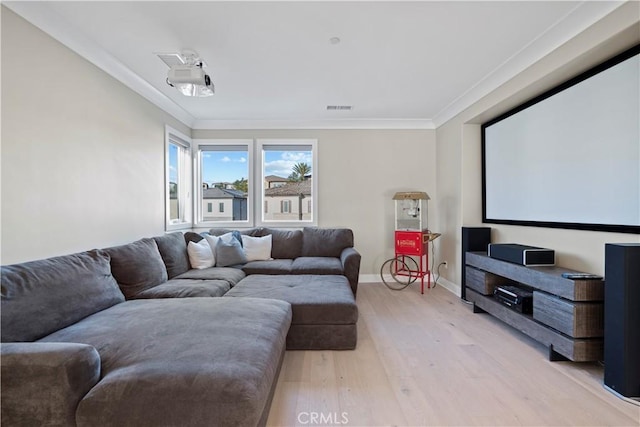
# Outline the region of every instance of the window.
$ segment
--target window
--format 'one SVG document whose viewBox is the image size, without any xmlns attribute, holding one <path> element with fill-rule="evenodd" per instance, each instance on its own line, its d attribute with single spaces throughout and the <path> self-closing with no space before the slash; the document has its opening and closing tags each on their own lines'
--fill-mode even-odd
<svg viewBox="0 0 640 427">
<path fill-rule="evenodd" d="M 204 139 L 196 142 L 195 159 L 194 188 L 197 192 L 193 206 L 196 227 L 237 227 L 266 226 L 297 227 L 317 224 L 317 181 L 317 140 L 263 139 L 258 140 L 246 139 Z M 254 210 L 252 206 L 263 207 Z"/>
<path fill-rule="evenodd" d="M 191 177 L 191 141 L 189 137 L 169 127 L 165 127 L 165 134 L 165 221 L 167 230 L 174 230 L 184 228 L 190 228 L 192 224 L 191 201 L 192 182 Z"/>
<path fill-rule="evenodd" d="M 316 140 L 263 139 L 257 141 L 257 150 L 260 155 L 261 160 L 258 174 L 261 178 L 262 183 L 259 196 L 263 201 L 265 208 L 257 222 L 262 225 L 297 226 L 317 223 L 316 203 L 312 203 L 317 193 L 317 169 Z M 276 209 L 270 211 L 266 206 L 275 203 Z M 279 203 L 280 209 L 276 210 Z"/>
<path fill-rule="evenodd" d="M 251 226 L 253 222 L 252 215 L 252 160 L 253 140 L 201 140 L 198 144 L 196 167 L 196 176 L 197 188 L 201 188 L 197 198 L 196 209 L 196 221 L 198 226 L 225 227 L 223 226 L 236 227 Z M 217 203 L 218 209 L 214 212 L 208 209 L 203 209 L 210 203 Z"/>
</svg>

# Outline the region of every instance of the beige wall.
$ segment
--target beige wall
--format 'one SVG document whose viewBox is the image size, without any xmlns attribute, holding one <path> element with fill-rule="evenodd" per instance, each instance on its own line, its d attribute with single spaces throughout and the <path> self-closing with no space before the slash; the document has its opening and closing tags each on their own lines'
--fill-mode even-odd
<svg viewBox="0 0 640 427">
<path fill-rule="evenodd" d="M 7 9 L 2 6 L 1 49 L 2 60 L 1 201 L 1 262 L 7 264 L 128 242 L 138 238 L 162 233 L 164 229 L 164 123 L 169 124 L 189 134 L 189 130 L 132 91 Z"/>
<path fill-rule="evenodd" d="M 392 197 L 396 191 L 425 191 L 435 198 L 436 184 L 435 130 L 259 130 L 235 131 L 193 130 L 192 135 L 193 139 L 220 138 L 310 138 L 318 140 L 318 225 L 322 227 L 347 227 L 353 229 L 357 248 L 362 253 L 361 274 L 378 274 L 383 261 L 393 255 L 394 209 Z"/>
<path fill-rule="evenodd" d="M 437 129 L 437 192 L 441 203 L 435 206 L 444 232 L 438 257 L 449 262 L 449 270 L 442 270 L 444 277 L 459 286 L 461 275 L 461 226 L 482 226 L 481 195 L 480 124 L 593 66 L 640 41 L 638 29 L 640 13 L 640 3 L 630 2 L 615 11 L 610 15 L 479 101 Z M 492 228 L 492 242 L 513 242 L 551 248 L 556 251 L 558 265 L 598 274 L 604 274 L 604 243 L 609 242 L 640 242 L 638 235 L 486 224 Z"/>
</svg>

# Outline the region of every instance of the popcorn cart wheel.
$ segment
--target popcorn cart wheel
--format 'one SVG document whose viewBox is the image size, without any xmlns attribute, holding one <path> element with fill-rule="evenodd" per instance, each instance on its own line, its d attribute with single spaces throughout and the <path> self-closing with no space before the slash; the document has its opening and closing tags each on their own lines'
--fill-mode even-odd
<svg viewBox="0 0 640 427">
<path fill-rule="evenodd" d="M 389 289 L 396 290 L 402 290 L 416 281 L 419 277 L 419 268 L 417 262 L 409 256 L 403 255 L 399 255 L 394 258 L 390 258 L 384 262 L 380 270 L 380 275 L 383 282 Z"/>
</svg>

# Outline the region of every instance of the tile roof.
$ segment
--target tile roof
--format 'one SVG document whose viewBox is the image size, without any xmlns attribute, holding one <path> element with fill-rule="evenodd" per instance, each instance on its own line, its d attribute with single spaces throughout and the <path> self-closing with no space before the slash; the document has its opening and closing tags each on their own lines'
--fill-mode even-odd
<svg viewBox="0 0 640 427">
<path fill-rule="evenodd" d="M 306 196 L 311 196 L 311 180 L 305 180 L 298 182 L 290 182 L 284 185 L 279 187 L 271 188 L 265 190 L 265 196 L 298 196 L 299 194 L 303 194 Z"/>
<path fill-rule="evenodd" d="M 203 199 L 217 199 L 240 198 L 248 198 L 244 192 L 237 190 L 226 189 L 216 188 L 208 188 L 203 190 Z"/>
</svg>

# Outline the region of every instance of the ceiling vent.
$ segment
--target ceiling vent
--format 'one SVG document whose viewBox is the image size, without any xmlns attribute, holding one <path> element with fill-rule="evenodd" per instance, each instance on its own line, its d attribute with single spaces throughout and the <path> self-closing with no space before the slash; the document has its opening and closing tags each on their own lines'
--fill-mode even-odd
<svg viewBox="0 0 640 427">
<path fill-rule="evenodd" d="M 353 109 L 353 106 L 347 105 L 329 105 L 325 108 L 329 111 L 349 111 Z"/>
</svg>

